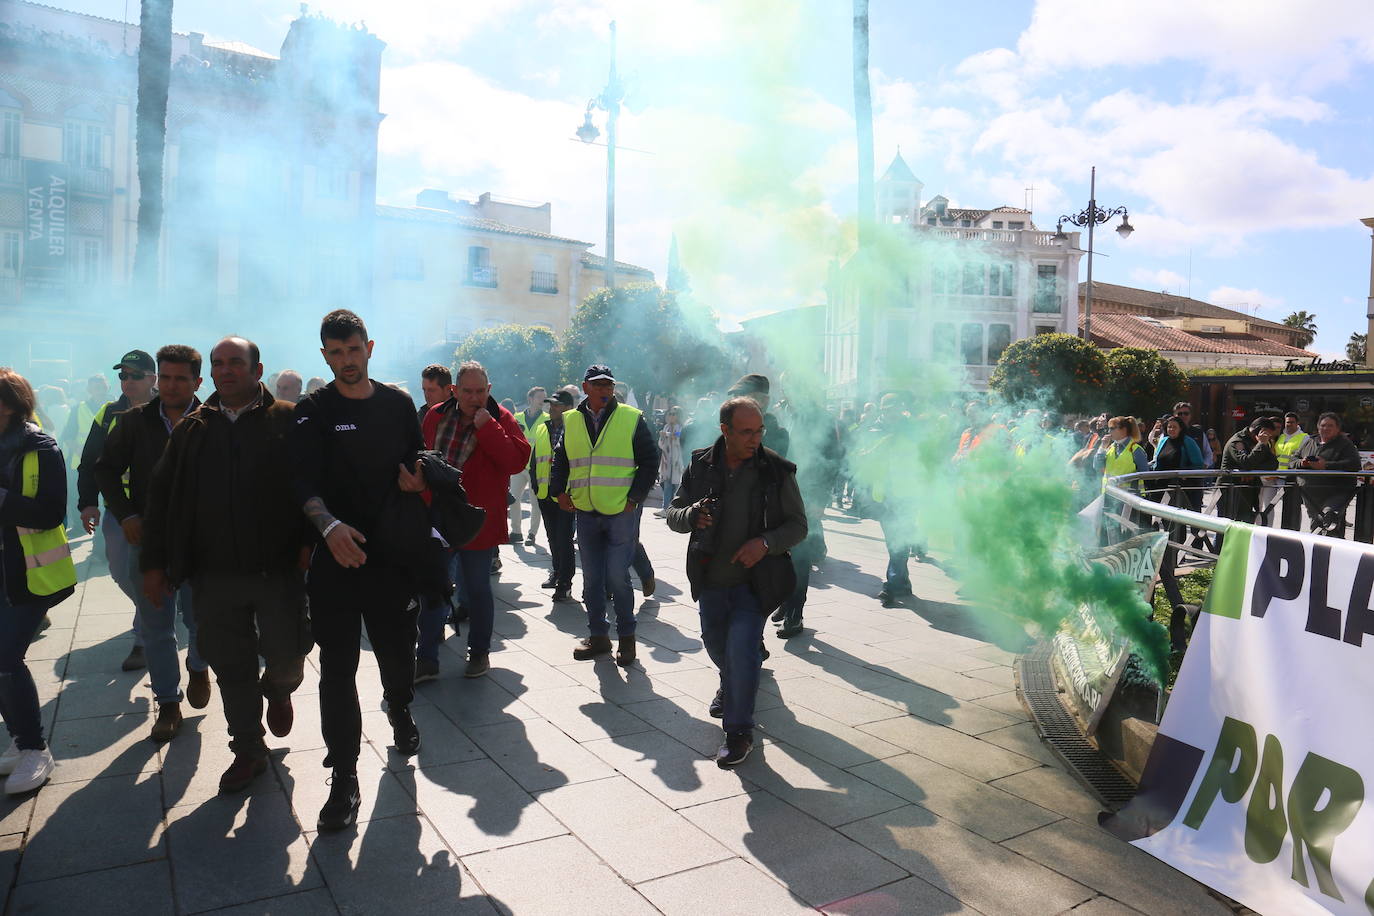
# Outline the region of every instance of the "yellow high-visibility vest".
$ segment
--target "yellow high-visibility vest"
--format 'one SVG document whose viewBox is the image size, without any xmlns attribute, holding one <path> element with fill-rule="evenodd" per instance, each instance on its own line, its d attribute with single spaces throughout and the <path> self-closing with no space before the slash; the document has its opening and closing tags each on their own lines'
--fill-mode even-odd
<svg viewBox="0 0 1374 916">
<path fill-rule="evenodd" d="M 606 515 L 617 514 L 624 511 L 636 467 L 633 449 L 633 437 L 641 414 L 641 410 L 618 404 L 611 414 L 593 448 L 584 413 L 575 409 L 564 413 L 564 444 L 569 463 L 568 491 L 575 507 L 582 511 L 593 511 Z"/>
<path fill-rule="evenodd" d="M 515 418 L 526 440 L 533 443 L 533 439 L 534 431 L 548 419 L 547 413 L 541 411 L 532 422 L 526 425 L 525 418 L 526 415 L 524 410 L 520 410 L 515 412 Z"/>
<path fill-rule="evenodd" d="M 533 445 L 535 460 L 535 474 L 536 494 L 538 499 L 543 500 L 548 498 L 548 494 L 552 457 L 551 431 L 550 425 L 547 421 L 535 427 L 533 434 Z"/>
<path fill-rule="evenodd" d="M 69 467 L 73 470 L 77 470 L 81 459 L 85 439 L 89 434 L 90 429 L 97 418 L 103 418 L 108 407 L 108 402 L 97 411 L 93 411 L 88 405 L 87 401 L 81 400 L 76 407 L 77 419 L 76 431 L 80 439 L 71 443 L 71 453 L 68 457 Z"/>
<path fill-rule="evenodd" d="M 63 526 L 60 524 L 52 529 L 40 530 L 16 526 L 25 565 L 28 591 L 37 596 L 49 596 L 76 584 L 77 577 Z M 28 498 L 36 498 L 39 484 L 39 461 L 37 451 L 30 451 L 23 457 L 21 493 Z"/>
<path fill-rule="evenodd" d="M 1291 435 L 1284 433 L 1280 433 L 1276 440 L 1274 449 L 1277 457 L 1279 470 L 1286 470 L 1291 468 L 1291 462 L 1307 439 L 1311 437 L 1301 430 Z"/>
<path fill-rule="evenodd" d="M 1117 477 L 1137 472 L 1134 456 L 1135 452 L 1139 451 L 1143 448 L 1135 441 L 1125 440 L 1128 444 L 1126 448 L 1120 448 L 1118 443 L 1114 443 L 1106 449 L 1106 454 L 1102 487 L 1104 491 L 1108 480 Z M 1140 489 L 1140 484 L 1137 482 L 1127 489 Z"/>
</svg>

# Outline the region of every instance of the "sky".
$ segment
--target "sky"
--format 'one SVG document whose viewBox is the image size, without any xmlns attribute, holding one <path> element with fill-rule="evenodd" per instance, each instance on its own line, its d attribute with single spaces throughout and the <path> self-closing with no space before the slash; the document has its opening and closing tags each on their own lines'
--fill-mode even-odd
<svg viewBox="0 0 1374 916">
<path fill-rule="evenodd" d="M 1302 4 L 1243 0 L 983 0 L 975 4 L 920 4 L 906 0 L 871 0 L 872 68 L 877 169 L 881 176 L 897 149 L 924 184 L 923 199 L 942 193 L 957 207 L 1025 206 L 1031 199 L 1039 227 L 1087 207 L 1090 169 L 1096 165 L 1099 206 L 1127 206 L 1136 232 L 1127 240 L 1099 232 L 1093 273 L 1097 280 L 1185 294 L 1278 321 L 1296 309 L 1315 314 L 1319 330 L 1314 350 L 1340 356 L 1352 331 L 1364 331 L 1371 258 L 1370 232 L 1359 223 L 1374 207 L 1374 5 L 1365 0 L 1308 0 Z M 679 235 L 686 269 L 728 326 L 750 315 L 823 300 L 824 269 L 842 250 L 856 207 L 850 3 L 840 0 L 501 0 L 451 5 L 422 0 L 318 0 L 310 10 L 366 26 L 384 41 L 378 195 L 382 203 L 410 205 L 422 187 L 551 203 L 555 233 L 604 245 L 606 149 L 573 138 L 587 104 L 605 86 L 610 53 L 608 23 L 617 20 L 619 68 L 629 85 L 617 184 L 617 257 L 665 275 L 670 238 Z M 247 43 L 275 54 L 300 5 L 290 0 L 176 0 L 174 28 Z M 138 16 L 135 0 L 52 0 L 54 4 L 115 19 Z"/>
</svg>

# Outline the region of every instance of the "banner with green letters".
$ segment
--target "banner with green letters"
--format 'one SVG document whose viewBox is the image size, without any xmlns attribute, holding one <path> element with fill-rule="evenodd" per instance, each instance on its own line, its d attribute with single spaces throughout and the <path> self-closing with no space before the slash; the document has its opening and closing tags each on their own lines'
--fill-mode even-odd
<svg viewBox="0 0 1374 916">
<path fill-rule="evenodd" d="M 1228 531 L 1208 598 L 1200 615 L 1134 802 L 1103 821 L 1104 827 L 1196 879 L 1259 912 L 1275 916 L 1312 913 L 1369 914 L 1374 911 L 1374 803 L 1366 804 L 1374 763 L 1374 546 L 1238 524 Z"/>
</svg>

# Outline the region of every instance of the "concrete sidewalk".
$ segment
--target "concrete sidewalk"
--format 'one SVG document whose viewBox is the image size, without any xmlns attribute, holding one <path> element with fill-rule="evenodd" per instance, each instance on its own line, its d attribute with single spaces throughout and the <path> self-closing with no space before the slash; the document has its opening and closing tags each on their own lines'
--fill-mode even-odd
<svg viewBox="0 0 1374 916">
<path fill-rule="evenodd" d="M 833 514 L 826 519 L 830 557 L 813 581 L 804 635 L 783 643 L 769 634 L 754 753 L 737 771 L 720 771 L 711 759 L 722 733 L 705 709 L 717 685 L 682 572 L 686 540 L 646 515 L 642 537 L 659 573 L 659 595 L 640 606 L 640 661 L 626 671 L 608 659 L 578 664 L 570 654 L 586 628 L 581 606 L 550 604 L 545 548 L 503 547 L 492 670 L 483 680 L 462 679 L 462 645 L 452 638 L 443 651 L 442 679 L 420 686 L 414 708 L 424 748 L 410 761 L 394 754 L 372 656 L 365 654 L 358 684 L 364 707 L 363 806 L 357 829 L 318 836 L 315 817 L 327 795 L 313 663 L 296 698 L 296 728 L 287 739 L 271 738 L 273 769 L 243 795 L 218 797 L 217 779 L 231 759 L 218 694 L 205 711 L 189 710 L 181 735 L 161 748 L 149 741 L 151 697 L 144 673 L 118 670 L 130 644 L 130 607 L 108 576 L 92 576 L 60 607 L 29 654 L 58 766 L 51 783 L 33 795 L 0 800 L 0 864 L 9 913 L 654 913 L 966 913 L 1009 914 L 1228 913 L 1201 886 L 1095 827 L 1098 806 L 1043 748 L 1015 695 L 1009 651 L 986 642 L 947 578 L 934 567 L 912 563 L 916 601 L 886 610 L 875 600 L 886 559 L 878 526 Z"/>
</svg>

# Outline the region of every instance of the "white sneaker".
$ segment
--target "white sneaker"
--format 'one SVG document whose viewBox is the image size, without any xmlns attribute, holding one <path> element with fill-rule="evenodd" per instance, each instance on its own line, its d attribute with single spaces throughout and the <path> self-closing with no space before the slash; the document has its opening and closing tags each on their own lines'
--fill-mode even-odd
<svg viewBox="0 0 1374 916">
<path fill-rule="evenodd" d="M 54 769 L 54 761 L 49 749 L 41 750 L 23 750 L 19 752 L 16 766 L 5 782 L 5 792 L 12 795 L 21 794 L 38 788 L 46 782 Z"/>
<path fill-rule="evenodd" d="M 20 751 L 12 741 L 9 746 L 0 756 L 0 775 L 7 775 L 13 772 L 19 760 Z"/>
</svg>

